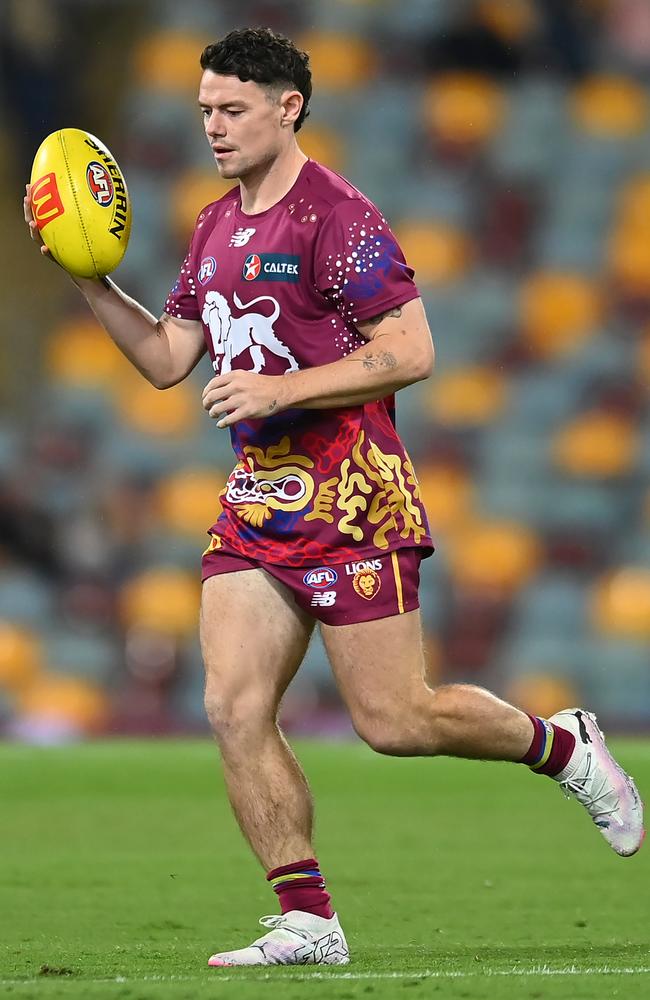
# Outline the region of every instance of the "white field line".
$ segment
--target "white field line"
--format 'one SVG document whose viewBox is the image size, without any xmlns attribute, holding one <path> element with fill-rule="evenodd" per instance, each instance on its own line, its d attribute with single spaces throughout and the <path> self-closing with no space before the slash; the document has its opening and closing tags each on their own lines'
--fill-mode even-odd
<svg viewBox="0 0 650 1000">
<path fill-rule="evenodd" d="M 475 971 L 425 970 L 410 972 L 325 972 L 319 971 L 289 974 L 285 978 L 267 973 L 248 974 L 244 972 L 225 974 L 216 970 L 210 976 L 165 976 L 121 977 L 92 979 L 74 976 L 47 976 L 29 979 L 0 980 L 0 987 L 33 986 L 45 980 L 101 984 L 170 983 L 207 983 L 212 978 L 216 982 L 283 982 L 321 980 L 352 980 L 447 979 L 547 976 L 596 976 L 645 975 L 650 974 L 650 966 L 626 967 L 603 966 L 582 968 L 574 965 L 558 968 L 543 965 L 524 968 L 498 969 L 484 968 Z"/>
</svg>

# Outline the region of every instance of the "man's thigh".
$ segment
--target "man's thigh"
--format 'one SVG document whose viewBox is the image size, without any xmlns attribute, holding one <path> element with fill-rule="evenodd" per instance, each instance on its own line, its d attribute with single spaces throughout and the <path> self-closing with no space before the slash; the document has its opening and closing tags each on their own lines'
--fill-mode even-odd
<svg viewBox="0 0 650 1000">
<path fill-rule="evenodd" d="M 261 569 L 254 568 L 211 576 L 203 584 L 200 631 L 207 686 L 220 688 L 231 697 L 251 689 L 263 690 L 271 703 L 277 703 L 304 658 L 314 624 L 313 619 L 297 606 L 289 590 Z"/>
<path fill-rule="evenodd" d="M 330 626 L 321 624 L 321 634 L 336 681 L 342 696 L 352 713 L 357 709 L 366 709 L 412 702 L 425 683 L 425 668 L 420 609 L 406 613 L 345 626 Z"/>
</svg>

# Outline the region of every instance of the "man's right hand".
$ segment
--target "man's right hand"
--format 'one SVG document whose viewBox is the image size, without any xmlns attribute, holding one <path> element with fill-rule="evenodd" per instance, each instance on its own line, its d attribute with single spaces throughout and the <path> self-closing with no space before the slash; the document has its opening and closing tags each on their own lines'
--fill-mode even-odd
<svg viewBox="0 0 650 1000">
<path fill-rule="evenodd" d="M 31 185 L 26 183 L 26 193 L 23 201 L 24 213 L 24 217 L 30 231 L 30 238 L 35 242 L 39 244 L 41 253 L 56 263 L 54 258 L 42 238 L 36 222 L 33 215 L 31 204 Z"/>
</svg>

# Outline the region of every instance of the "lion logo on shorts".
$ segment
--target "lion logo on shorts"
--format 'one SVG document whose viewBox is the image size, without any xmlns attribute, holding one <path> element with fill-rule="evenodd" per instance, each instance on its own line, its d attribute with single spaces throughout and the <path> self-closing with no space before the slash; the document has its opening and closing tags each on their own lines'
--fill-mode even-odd
<svg viewBox="0 0 650 1000">
<path fill-rule="evenodd" d="M 360 596 L 367 600 L 372 600 L 377 594 L 381 587 L 381 580 L 377 572 L 371 569 L 364 569 L 354 575 L 352 582 L 355 592 Z"/>
</svg>

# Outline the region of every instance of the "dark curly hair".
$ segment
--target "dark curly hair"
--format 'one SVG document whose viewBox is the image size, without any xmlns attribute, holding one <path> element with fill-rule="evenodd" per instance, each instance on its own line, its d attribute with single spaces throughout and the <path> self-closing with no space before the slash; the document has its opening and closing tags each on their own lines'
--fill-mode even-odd
<svg viewBox="0 0 650 1000">
<path fill-rule="evenodd" d="M 243 82 L 251 80 L 261 85 L 287 85 L 301 92 L 304 99 L 303 107 L 294 125 L 294 131 L 298 131 L 309 113 L 308 106 L 312 91 L 311 74 L 308 55 L 298 49 L 290 39 L 267 28 L 234 29 L 218 42 L 208 45 L 201 54 L 200 63 L 203 70 L 210 70 L 216 74 L 236 76 Z"/>
</svg>

